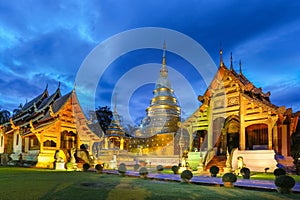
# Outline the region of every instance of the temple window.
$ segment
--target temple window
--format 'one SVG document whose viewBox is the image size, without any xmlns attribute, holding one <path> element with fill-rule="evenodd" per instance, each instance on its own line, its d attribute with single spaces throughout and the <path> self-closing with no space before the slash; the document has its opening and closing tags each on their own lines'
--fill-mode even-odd
<svg viewBox="0 0 300 200">
<path fill-rule="evenodd" d="M 34 150 L 39 149 L 39 142 L 37 138 L 35 136 L 34 138 L 30 138 L 30 150 Z"/>
<path fill-rule="evenodd" d="M 56 143 L 52 140 L 47 140 L 43 143 L 44 145 L 44 147 L 56 147 Z"/>
<path fill-rule="evenodd" d="M 268 141 L 268 126 L 265 124 L 256 124 L 254 125 L 248 126 L 246 129 L 246 143 L 247 149 L 253 150 L 257 149 L 267 149 Z"/>
<path fill-rule="evenodd" d="M 16 145 L 20 144 L 19 143 L 19 135 L 17 133 L 16 138 Z"/>
</svg>

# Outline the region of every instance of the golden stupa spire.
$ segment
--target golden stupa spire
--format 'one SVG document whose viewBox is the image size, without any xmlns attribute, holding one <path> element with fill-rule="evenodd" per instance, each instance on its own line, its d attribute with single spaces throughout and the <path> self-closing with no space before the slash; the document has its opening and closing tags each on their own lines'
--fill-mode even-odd
<svg viewBox="0 0 300 200">
<path fill-rule="evenodd" d="M 117 113 L 117 105 L 116 107 L 117 101 L 117 95 L 115 93 L 114 98 L 114 109 L 113 113 Z"/>
<path fill-rule="evenodd" d="M 160 71 L 160 75 L 161 77 L 165 77 L 165 79 L 168 75 L 168 71 L 166 67 L 166 43 L 164 40 L 163 51 L 163 56 L 162 63 L 162 67 Z"/>
<path fill-rule="evenodd" d="M 165 67 L 166 63 L 166 43 L 164 40 L 163 49 L 163 56 L 162 65 L 164 65 Z"/>
</svg>

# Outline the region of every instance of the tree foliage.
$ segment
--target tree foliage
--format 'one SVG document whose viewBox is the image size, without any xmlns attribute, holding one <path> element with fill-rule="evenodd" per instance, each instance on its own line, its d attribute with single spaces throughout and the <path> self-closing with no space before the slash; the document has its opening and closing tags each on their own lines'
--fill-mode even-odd
<svg viewBox="0 0 300 200">
<path fill-rule="evenodd" d="M 0 124 L 4 124 L 4 123 L 9 121 L 10 117 L 10 112 L 6 110 L 2 110 L 0 107 Z"/>
<path fill-rule="evenodd" d="M 109 107 L 107 106 L 104 107 L 98 107 L 95 112 L 96 114 L 97 119 L 100 125 L 100 126 L 105 133 L 112 120 L 113 114 Z"/>
</svg>

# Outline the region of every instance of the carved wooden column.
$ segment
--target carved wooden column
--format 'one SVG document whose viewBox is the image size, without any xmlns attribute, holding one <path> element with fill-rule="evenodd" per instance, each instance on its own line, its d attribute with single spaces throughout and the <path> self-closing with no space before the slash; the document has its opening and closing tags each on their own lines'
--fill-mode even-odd
<svg viewBox="0 0 300 200">
<path fill-rule="evenodd" d="M 272 125 L 269 121 L 268 126 L 268 149 L 271 150 L 272 150 L 273 144 L 272 138 L 273 140 L 272 133 Z"/>
<path fill-rule="evenodd" d="M 239 142 L 240 150 L 245 150 L 246 148 L 246 144 L 245 127 L 246 129 L 245 125 L 244 118 L 245 111 L 243 99 L 242 94 L 238 95 L 240 96 L 239 100 L 240 108 L 240 135 L 239 140 L 240 140 Z"/>
</svg>

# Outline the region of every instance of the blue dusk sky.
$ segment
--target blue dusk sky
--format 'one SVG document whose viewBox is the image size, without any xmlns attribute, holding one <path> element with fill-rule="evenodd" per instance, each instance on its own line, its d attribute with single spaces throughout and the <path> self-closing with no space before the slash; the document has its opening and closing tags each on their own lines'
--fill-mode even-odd
<svg viewBox="0 0 300 200">
<path fill-rule="evenodd" d="M 24 104 L 42 92 L 48 83 L 48 89 L 50 94 L 56 90 L 60 81 L 62 95 L 71 91 L 79 71 L 84 62 L 93 49 L 117 34 L 134 29 L 148 27 L 157 27 L 176 31 L 189 37 L 201 45 L 217 66 L 219 65 L 219 51 L 221 43 L 223 51 L 223 59 L 226 66 L 230 66 L 230 53 L 232 52 L 234 69 L 239 72 L 239 60 L 242 60 L 242 72 L 257 88 L 261 87 L 264 92 L 271 92 L 271 102 L 276 105 L 290 107 L 296 112 L 300 110 L 300 1 L 253 0 L 249 1 L 231 0 L 226 1 L 216 0 L 165 1 L 113 0 L 91 0 L 87 1 L 77 0 L 42 0 L 0 0 L 0 108 L 12 111 L 20 104 Z M 131 120 L 137 123 L 146 115 L 145 110 L 149 104 L 161 64 L 163 40 L 153 42 L 161 45 L 161 49 L 155 48 L 142 48 L 120 55 L 107 65 L 99 80 L 92 83 L 97 86 L 94 96 L 94 107 L 110 105 L 112 101 L 116 100 L 118 110 L 122 110 L 127 106 Z M 190 116 L 200 104 L 196 101 L 197 95 L 202 95 L 206 89 L 206 84 L 203 78 L 204 74 L 199 75 L 191 63 L 181 56 L 167 50 L 173 46 L 174 41 L 165 36 L 167 47 L 166 54 L 170 80 L 180 104 L 184 107 L 182 111 L 184 117 Z M 99 55 L 99 63 L 106 59 L 106 55 L 116 53 L 119 46 L 105 49 L 105 55 Z M 89 104 L 81 103 L 83 111 L 94 109 Z M 120 90 L 116 95 L 111 94 L 117 84 Z M 125 41 L 127 45 L 135 44 L 135 39 Z M 93 72 L 85 74 L 88 80 Z M 135 83 L 134 88 L 128 85 Z M 149 37 L 144 34 L 145 40 Z"/>
</svg>

